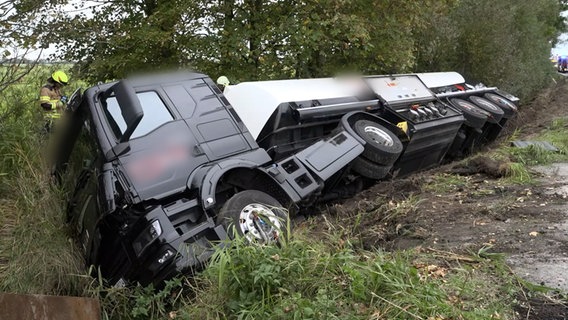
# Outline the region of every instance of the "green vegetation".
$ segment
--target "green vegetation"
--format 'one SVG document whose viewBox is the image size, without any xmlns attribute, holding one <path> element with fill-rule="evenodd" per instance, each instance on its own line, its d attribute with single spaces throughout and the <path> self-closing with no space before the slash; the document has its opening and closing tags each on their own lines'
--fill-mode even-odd
<svg viewBox="0 0 568 320">
<path fill-rule="evenodd" d="M 537 145 L 532 145 L 525 148 L 518 148 L 511 146 L 511 142 L 518 139 L 518 132 L 514 133 L 501 147 L 490 152 L 491 157 L 507 163 L 505 170 L 505 174 L 511 182 L 526 184 L 532 182 L 532 176 L 527 167 L 537 165 L 544 165 L 556 162 L 564 162 L 568 161 L 568 136 L 565 131 L 567 127 L 565 118 L 558 118 L 553 121 L 550 126 L 537 135 L 531 138 L 532 141 L 545 141 L 549 142 L 558 149 L 558 152 L 553 152 L 545 149 Z"/>
<path fill-rule="evenodd" d="M 62 194 L 51 185 L 44 160 L 47 140 L 40 138 L 43 122 L 39 107 L 35 108 L 40 86 L 50 72 L 48 68 L 37 68 L 20 80 L 12 84 L 2 92 L 0 100 L 0 138 L 0 205 L 0 287 L 0 291 L 27 293 L 62 294 L 81 294 L 82 286 L 72 274 L 82 274 L 82 259 L 79 248 L 69 239 L 63 213 L 64 203 Z"/>
<path fill-rule="evenodd" d="M 411 194 L 399 202 L 384 198 L 372 199 L 370 206 L 351 218 L 358 222 L 350 229 L 327 222 L 328 234 L 317 233 L 309 222 L 295 229 L 294 235 L 280 247 L 245 246 L 241 240 L 217 252 L 209 267 L 191 279 L 174 279 L 159 291 L 151 287 L 110 288 L 84 268 L 80 248 L 76 245 L 64 220 L 65 195 L 51 184 L 45 159 L 48 141 L 40 135 L 43 123 L 35 103 L 39 87 L 56 66 L 23 65 L 17 59 L 0 68 L 0 260 L 0 292 L 78 295 L 97 297 L 101 301 L 105 319 L 225 319 L 512 319 L 517 296 L 524 288 L 508 270 L 502 258 L 483 249 L 468 256 L 420 250 L 389 252 L 364 249 L 358 231 L 368 217 L 381 215 L 380 223 L 391 222 L 418 208 L 420 197 Z M 342 72 L 385 73 L 456 70 L 473 82 L 482 81 L 528 99 L 550 79 L 549 52 L 558 34 L 566 29 L 558 13 L 565 8 L 565 1 L 554 0 L 494 1 L 485 0 L 407 1 L 372 0 L 244 1 L 143 1 L 95 2 L 91 15 L 70 16 L 61 5 L 67 1 L 14 1 L 0 2 L 5 14 L 1 16 L 1 47 L 58 44 L 58 57 L 78 62 L 73 66 L 71 89 L 85 85 L 77 79 L 99 81 L 121 77 L 133 70 L 142 71 L 147 67 L 192 67 L 216 77 L 224 73 L 233 81 L 298 77 L 330 76 Z M 536 139 L 550 141 L 562 151 L 554 154 L 535 148 L 519 149 L 503 146 L 490 156 L 507 162 L 506 177 L 521 184 L 532 181 L 526 166 L 568 160 L 567 119 L 558 119 Z M 454 192 L 468 187 L 469 178 L 443 174 L 424 186 L 428 192 Z M 5 51 L 3 57 L 14 57 Z"/>
<path fill-rule="evenodd" d="M 200 314 L 212 315 L 212 317 L 249 319 L 266 318 L 291 319 L 367 319 L 371 318 L 400 319 L 452 318 L 479 319 L 488 319 L 494 312 L 503 310 L 503 306 L 511 303 L 511 292 L 487 293 L 494 296 L 488 297 L 482 292 L 474 293 L 476 286 L 488 286 L 491 279 L 473 278 L 481 283 L 465 284 L 465 279 L 471 276 L 473 268 L 485 268 L 494 267 L 503 262 L 471 258 L 472 265 L 448 268 L 435 264 L 449 262 L 435 259 L 430 255 L 416 251 L 407 251 L 392 253 L 359 250 L 348 243 L 340 243 L 326 239 L 314 240 L 309 238 L 309 230 L 298 230 L 295 234 L 296 239 L 288 242 L 283 248 L 272 247 L 262 248 L 244 245 L 240 242 L 225 250 L 219 252 L 209 267 L 202 275 L 202 286 L 196 302 L 179 309 L 178 313 L 191 318 Z M 445 287 L 444 283 L 454 281 L 460 285 Z M 489 304 L 482 306 L 477 302 L 486 298 Z"/>
<path fill-rule="evenodd" d="M 165 288 L 156 292 L 153 288 L 105 288 L 95 283 L 91 290 L 103 302 L 105 317 L 125 319 L 199 318 L 210 319 L 471 319 L 512 319 L 513 315 L 511 307 L 522 287 L 509 272 L 500 255 L 480 255 L 462 256 L 440 251 L 430 252 L 415 250 L 391 253 L 361 250 L 348 243 L 339 243 L 331 238 L 312 239 L 309 228 L 301 228 L 295 232 L 294 238 L 280 247 L 261 247 L 248 245 L 241 239 L 218 251 L 206 270 L 192 279 L 176 279 L 168 282 Z"/>
<path fill-rule="evenodd" d="M 61 5 L 70 1 L 31 1 L 17 0 L 6 4 L 9 13 L 0 20 L 19 26 L 4 34 L 4 39 L 13 39 L 22 46 L 57 44 L 57 58 L 78 62 L 74 75 L 96 82 L 122 77 L 132 72 L 140 72 L 149 68 L 195 68 L 215 78 L 225 74 L 232 82 L 259 79 L 332 76 L 342 72 L 372 74 L 404 73 L 414 71 L 459 71 L 472 83 L 484 82 L 512 92 L 524 99 L 529 97 L 548 82 L 553 71 L 549 60 L 550 50 L 566 27 L 560 12 L 566 9 L 566 0 L 502 0 L 497 3 L 490 0 L 429 0 L 425 1 L 353 0 L 264 1 L 258 0 L 232 1 L 159 1 L 151 0 L 90 3 L 88 8 L 72 10 Z"/>
<path fill-rule="evenodd" d="M 422 185 L 424 190 L 436 193 L 440 193 L 455 192 L 461 190 L 467 189 L 470 182 L 471 178 L 466 176 L 459 176 L 459 175 L 443 173 L 434 177 L 433 180 Z"/>
<path fill-rule="evenodd" d="M 558 118 L 553 121 L 547 129 L 537 136 L 531 139 L 535 141 L 545 141 L 549 142 L 560 150 L 557 152 L 552 152 L 544 149 L 536 145 L 525 148 L 509 148 L 505 150 L 511 155 L 512 159 L 524 165 L 542 165 L 560 161 L 566 161 L 568 158 L 568 135 L 566 135 L 566 130 L 568 126 L 566 118 Z"/>
</svg>

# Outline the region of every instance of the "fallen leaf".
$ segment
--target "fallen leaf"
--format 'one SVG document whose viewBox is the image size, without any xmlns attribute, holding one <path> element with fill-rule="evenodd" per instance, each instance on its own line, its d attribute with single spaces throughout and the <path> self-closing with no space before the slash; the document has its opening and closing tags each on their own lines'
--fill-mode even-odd
<svg viewBox="0 0 568 320">
<path fill-rule="evenodd" d="M 531 236 L 536 237 L 539 233 L 535 231 L 533 231 L 528 234 Z"/>
</svg>

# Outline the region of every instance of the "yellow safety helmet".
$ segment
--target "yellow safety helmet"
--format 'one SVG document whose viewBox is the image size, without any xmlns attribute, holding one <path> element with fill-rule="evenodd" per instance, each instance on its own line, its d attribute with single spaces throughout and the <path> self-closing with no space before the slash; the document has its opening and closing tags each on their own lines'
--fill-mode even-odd
<svg viewBox="0 0 568 320">
<path fill-rule="evenodd" d="M 230 83 L 229 79 L 225 76 L 220 76 L 217 80 L 217 84 L 219 85 L 228 86 Z"/>
<path fill-rule="evenodd" d="M 59 70 L 57 70 L 51 76 L 54 81 L 63 85 L 67 85 L 68 83 L 68 76 L 63 71 Z"/>
</svg>

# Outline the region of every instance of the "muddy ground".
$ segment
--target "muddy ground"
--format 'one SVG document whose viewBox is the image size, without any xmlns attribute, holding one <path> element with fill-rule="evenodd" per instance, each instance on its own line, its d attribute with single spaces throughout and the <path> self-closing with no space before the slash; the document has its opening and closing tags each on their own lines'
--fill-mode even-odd
<svg viewBox="0 0 568 320">
<path fill-rule="evenodd" d="M 448 252 L 476 252 L 482 247 L 491 252 L 504 253 L 511 269 L 519 276 L 533 283 L 568 292 L 568 164 L 556 164 L 551 166 L 530 168 L 538 178 L 534 185 L 507 184 L 498 178 L 504 173 L 505 165 L 486 158 L 481 151 L 477 158 L 467 163 L 454 163 L 407 177 L 382 182 L 361 193 L 357 197 L 323 207 L 321 215 L 317 215 L 313 219 L 326 219 L 331 216 L 337 218 L 346 230 L 354 230 L 364 248 L 401 249 L 419 247 Z M 549 125 L 554 119 L 568 116 L 568 81 L 562 80 L 552 88 L 543 93 L 535 100 L 521 105 L 517 117 L 510 120 L 501 137 L 501 141 L 515 130 L 520 133 L 518 139 L 529 140 Z M 517 311 L 522 319 L 568 319 L 568 302 L 560 300 L 534 299 L 522 299 Z M 457 173 L 460 182 L 446 189 L 432 188 L 434 182 L 449 176 Z M 410 204 L 411 208 L 401 208 L 400 203 Z M 351 218 L 366 212 L 362 219 Z M 377 197 L 382 197 L 383 206 L 378 204 Z"/>
</svg>

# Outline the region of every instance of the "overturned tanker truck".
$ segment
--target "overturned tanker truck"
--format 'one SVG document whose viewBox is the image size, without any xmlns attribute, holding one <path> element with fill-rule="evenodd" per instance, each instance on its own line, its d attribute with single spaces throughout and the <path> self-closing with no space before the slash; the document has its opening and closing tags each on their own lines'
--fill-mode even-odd
<svg viewBox="0 0 568 320">
<path fill-rule="evenodd" d="M 133 283 L 160 285 L 165 279 L 202 268 L 218 244 L 238 234 L 253 242 L 268 243 L 278 240 L 285 228 L 288 215 L 319 201 L 352 195 L 374 182 L 434 167 L 445 161 L 465 156 L 480 146 L 496 139 L 507 120 L 514 116 L 518 99 L 495 88 L 469 86 L 461 75 L 453 72 L 418 74 L 246 82 L 226 87 L 222 93 L 208 76 L 190 71 L 121 80 L 76 91 L 71 98 L 66 115 L 68 120 L 60 137 L 54 172 L 69 192 L 67 216 L 85 253 L 87 265 L 95 265 L 112 286 Z"/>
</svg>

